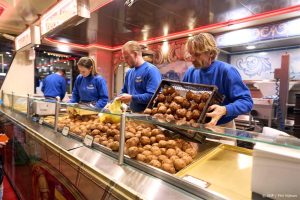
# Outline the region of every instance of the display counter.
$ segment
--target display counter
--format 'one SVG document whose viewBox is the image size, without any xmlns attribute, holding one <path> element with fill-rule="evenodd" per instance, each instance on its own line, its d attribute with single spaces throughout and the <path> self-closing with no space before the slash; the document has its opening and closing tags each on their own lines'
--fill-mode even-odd
<svg viewBox="0 0 300 200">
<path fill-rule="evenodd" d="M 25 114 L 13 108 L 9 102 L 1 110 L 1 131 L 8 134 L 10 141 L 5 150 L 5 171 L 22 199 L 37 199 L 43 189 L 47 185 L 49 195 L 55 195 L 79 199 L 98 199 L 102 198 L 117 199 L 252 199 L 258 190 L 261 197 L 273 192 L 267 187 L 262 191 L 257 185 L 261 172 L 269 167 L 273 167 L 271 172 L 286 171 L 290 172 L 284 177 L 291 179 L 294 185 L 298 185 L 300 174 L 295 170 L 289 171 L 290 167 L 299 166 L 300 152 L 300 141 L 294 137 L 259 133 L 217 127 L 207 128 L 202 125 L 197 126 L 181 125 L 158 120 L 149 115 L 132 113 L 114 114 L 95 110 L 87 107 L 38 99 L 31 99 L 30 104 L 37 102 L 45 102 L 56 105 L 50 107 L 56 111 L 54 116 L 37 115 L 33 112 Z M 257 143 L 272 147 L 272 159 L 277 161 L 276 166 L 269 166 L 265 158 L 269 158 L 269 154 L 255 147 Z M 292 195 L 299 195 L 298 189 L 289 189 L 285 188 L 286 183 L 282 182 L 272 188 L 287 191 Z M 279 155 L 284 149 L 290 151 L 294 158 L 285 159 L 287 155 Z M 17 147 L 25 156 L 25 161 L 18 157 L 19 153 L 15 153 Z M 28 170 L 26 176 L 18 168 L 24 167 Z M 34 184 L 27 184 L 40 182 L 38 190 Z M 32 112 L 32 107 L 28 104 L 28 110 Z M 16 179 L 24 179 L 21 183 Z"/>
</svg>

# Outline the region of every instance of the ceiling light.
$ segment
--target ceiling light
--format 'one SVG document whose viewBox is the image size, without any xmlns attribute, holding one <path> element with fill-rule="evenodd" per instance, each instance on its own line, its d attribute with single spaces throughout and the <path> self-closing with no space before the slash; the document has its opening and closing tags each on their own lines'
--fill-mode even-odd
<svg viewBox="0 0 300 200">
<path fill-rule="evenodd" d="M 251 50 L 257 48 L 253 45 L 250 45 L 246 46 L 246 49 Z"/>
<path fill-rule="evenodd" d="M 7 52 L 5 53 L 9 55 L 10 53 L 11 52 Z"/>
<path fill-rule="evenodd" d="M 267 52 L 260 52 L 259 55 L 267 55 Z"/>
</svg>

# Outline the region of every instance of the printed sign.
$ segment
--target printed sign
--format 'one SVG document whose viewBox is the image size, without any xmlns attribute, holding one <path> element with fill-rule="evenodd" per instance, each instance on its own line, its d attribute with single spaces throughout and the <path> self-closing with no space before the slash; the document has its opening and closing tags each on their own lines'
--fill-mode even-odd
<svg viewBox="0 0 300 200">
<path fill-rule="evenodd" d="M 69 133 L 70 128 L 66 126 L 62 129 L 62 135 L 67 136 Z"/>
<path fill-rule="evenodd" d="M 39 120 L 39 124 L 41 124 L 42 126 L 44 119 L 42 116 Z"/>
<path fill-rule="evenodd" d="M 93 142 L 93 138 L 94 139 L 92 136 L 88 135 L 86 135 L 83 142 L 84 144 L 85 145 L 91 147 Z"/>
</svg>

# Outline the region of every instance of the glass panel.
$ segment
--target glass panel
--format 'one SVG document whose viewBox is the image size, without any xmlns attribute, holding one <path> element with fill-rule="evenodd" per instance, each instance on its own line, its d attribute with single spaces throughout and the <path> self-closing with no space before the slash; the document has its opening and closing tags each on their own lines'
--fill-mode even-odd
<svg viewBox="0 0 300 200">
<path fill-rule="evenodd" d="M 3 105 L 7 107 L 11 107 L 11 103 L 12 99 L 11 97 L 12 95 L 8 93 L 3 93 Z"/>
<path fill-rule="evenodd" d="M 27 96 L 20 96 L 14 95 L 13 102 L 13 109 L 20 112 L 25 113 L 27 113 Z"/>
<path fill-rule="evenodd" d="M 249 142 L 253 143 L 258 142 L 281 146 L 296 149 L 300 149 L 300 140 L 294 137 L 277 135 L 268 135 L 261 133 L 254 132 L 242 130 L 232 129 L 220 127 L 218 126 L 210 128 L 206 128 L 202 124 L 197 128 L 190 126 L 179 126 L 175 124 L 160 122 L 152 118 L 152 117 L 140 114 L 127 114 L 127 117 L 131 119 L 142 121 L 155 124 L 159 126 L 165 127 L 167 129 L 180 132 L 185 135 L 191 138 L 196 137 L 200 135 L 204 135 L 208 137 L 223 138 L 232 138 L 241 141 Z"/>
</svg>

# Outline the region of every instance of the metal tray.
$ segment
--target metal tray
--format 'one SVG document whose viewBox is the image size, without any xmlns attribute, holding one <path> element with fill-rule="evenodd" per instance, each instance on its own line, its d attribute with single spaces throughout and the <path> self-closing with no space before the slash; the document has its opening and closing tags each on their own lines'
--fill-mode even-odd
<svg viewBox="0 0 300 200">
<path fill-rule="evenodd" d="M 150 109 L 154 107 L 159 103 L 155 101 L 155 100 L 157 96 L 161 92 L 164 87 L 168 86 L 172 86 L 180 95 L 185 96 L 185 95 L 188 91 L 192 91 L 194 93 L 202 93 L 206 92 L 210 94 L 210 96 L 205 105 L 198 120 L 196 121 L 199 123 L 205 123 L 206 115 L 207 110 L 210 105 L 215 104 L 220 104 L 224 101 L 224 96 L 219 93 L 218 94 L 218 89 L 217 87 L 212 85 L 198 84 L 191 83 L 181 82 L 170 80 L 169 80 L 163 79 L 160 84 L 147 106 L 147 108 L 151 108 Z"/>
<path fill-rule="evenodd" d="M 225 144 L 221 144 L 216 148 L 200 158 L 184 169 L 178 172 L 175 176 L 185 179 L 190 177 L 207 183 L 208 189 L 221 194 L 231 199 L 251 199 L 251 181 L 252 163 L 253 159 L 252 154 L 252 150 L 242 148 Z"/>
</svg>

